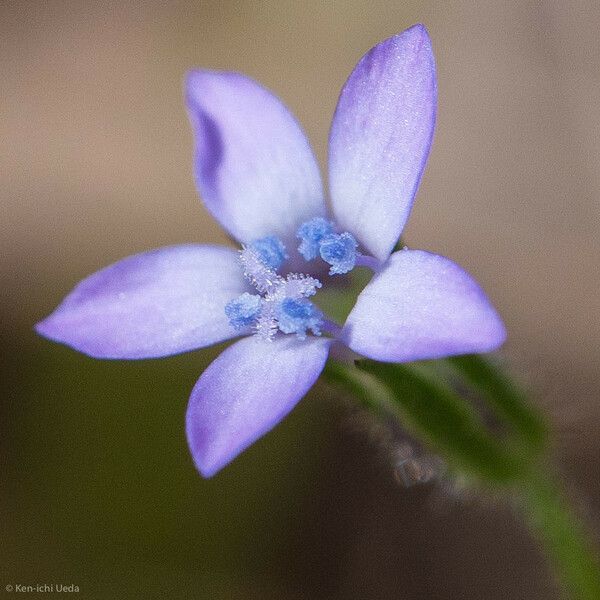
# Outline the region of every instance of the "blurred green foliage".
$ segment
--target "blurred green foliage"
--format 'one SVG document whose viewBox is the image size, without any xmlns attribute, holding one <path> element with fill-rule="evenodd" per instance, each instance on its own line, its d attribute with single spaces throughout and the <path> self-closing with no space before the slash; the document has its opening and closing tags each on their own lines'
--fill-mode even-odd
<svg viewBox="0 0 600 600">
<path fill-rule="evenodd" d="M 28 347 L 20 347 L 13 357 L 8 380 L 4 380 L 4 441 L 3 498 L 0 505 L 5 525 L 0 553 L 3 581 L 27 584 L 40 582 L 75 583 L 85 598 L 258 598 L 281 597 L 290 590 L 289 544 L 301 534 L 306 500 L 319 465 L 324 430 L 331 421 L 332 405 L 321 402 L 315 411 L 315 396 L 305 399 L 287 420 L 211 480 L 203 480 L 192 464 L 184 434 L 184 418 L 188 395 L 197 377 L 221 348 L 161 360 L 126 362 L 93 360 L 35 337 L 32 331 Z"/>
</svg>

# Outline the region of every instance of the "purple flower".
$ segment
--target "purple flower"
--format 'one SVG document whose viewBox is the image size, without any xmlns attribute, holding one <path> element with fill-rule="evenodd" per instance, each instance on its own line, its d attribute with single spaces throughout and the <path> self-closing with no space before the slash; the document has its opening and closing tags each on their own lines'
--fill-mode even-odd
<svg viewBox="0 0 600 600">
<path fill-rule="evenodd" d="M 505 338 L 504 325 L 478 285 L 464 270 L 446 258 L 418 250 L 393 251 L 410 211 L 432 141 L 436 106 L 435 68 L 429 36 L 420 24 L 375 46 L 360 60 L 341 92 L 329 138 L 329 174 L 331 211 L 326 207 L 318 166 L 306 138 L 292 115 L 276 97 L 242 74 L 194 70 L 187 78 L 186 99 L 195 138 L 195 177 L 207 209 L 242 246 L 242 251 L 206 245 L 172 246 L 129 257 L 82 280 L 53 313 L 35 327 L 40 334 L 97 358 L 141 359 L 181 353 L 245 335 L 228 348 L 203 373 L 192 391 L 187 414 L 187 436 L 196 467 L 208 478 L 285 417 L 320 376 L 332 345 L 341 342 L 357 353 L 381 361 L 401 362 L 489 351 L 499 346 Z M 356 266 L 367 266 L 375 272 L 342 327 L 335 326 L 310 300 L 322 286 L 332 285 Z"/>
</svg>

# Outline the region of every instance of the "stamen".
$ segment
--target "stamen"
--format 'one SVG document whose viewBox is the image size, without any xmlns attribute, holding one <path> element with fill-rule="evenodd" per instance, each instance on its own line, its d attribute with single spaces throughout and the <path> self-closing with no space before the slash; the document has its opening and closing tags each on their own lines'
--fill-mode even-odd
<svg viewBox="0 0 600 600">
<path fill-rule="evenodd" d="M 304 299 L 315 294 L 317 288 L 321 287 L 320 281 L 307 275 L 294 273 L 288 275 L 287 279 L 278 281 L 271 291 L 266 294 L 264 298 L 260 316 L 257 321 L 256 330 L 258 334 L 267 339 L 272 339 L 278 328 L 284 333 L 298 333 L 303 340 L 306 335 L 306 327 L 298 329 L 297 325 L 291 326 L 289 319 L 284 318 L 284 322 L 282 326 L 282 304 L 290 302 L 305 302 L 312 307 L 312 304 Z"/>
<path fill-rule="evenodd" d="M 270 341 L 275 335 L 278 329 L 278 325 L 275 312 L 276 303 L 271 301 L 263 300 L 259 317 L 256 322 L 255 329 L 256 333 L 262 338 Z"/>
<path fill-rule="evenodd" d="M 357 254 L 356 261 L 356 266 L 368 268 L 374 272 L 378 272 L 382 267 L 382 263 L 377 259 L 369 255 Z"/>
<path fill-rule="evenodd" d="M 290 273 L 284 283 L 278 286 L 283 296 L 294 298 L 309 297 L 314 295 L 317 289 L 322 287 L 321 282 L 317 279 L 304 274 Z"/>
<path fill-rule="evenodd" d="M 261 310 L 261 304 L 262 300 L 260 296 L 246 293 L 228 302 L 225 307 L 225 313 L 228 318 L 231 325 L 236 329 L 242 329 L 252 325 L 256 322 Z"/>
<path fill-rule="evenodd" d="M 244 275 L 253 286 L 261 293 L 266 293 L 271 292 L 278 283 L 285 281 L 276 272 L 263 262 L 262 258 L 258 251 L 250 245 L 244 246 L 240 253 L 240 261 L 244 270 Z"/>
<path fill-rule="evenodd" d="M 323 238 L 334 233 L 333 223 L 321 217 L 317 217 L 304 223 L 297 229 L 296 237 L 301 240 L 298 250 L 301 255 L 308 261 L 318 257 L 320 243 Z"/>
<path fill-rule="evenodd" d="M 224 309 L 232 326 L 238 329 L 252 326 L 257 335 L 267 340 L 271 340 L 279 330 L 283 333 L 295 333 L 300 339 L 304 339 L 309 331 L 316 335 L 321 335 L 321 327 L 323 323 L 323 314 L 307 298 L 313 296 L 322 285 L 318 279 L 301 273 L 291 273 L 285 278 L 277 274 L 275 265 L 280 265 L 286 256 L 283 244 L 276 237 L 266 237 L 244 246 L 240 253 L 240 260 L 245 276 L 261 295 L 254 295 L 246 293 L 228 303 Z"/>
<path fill-rule="evenodd" d="M 326 332 L 331 334 L 335 338 L 340 338 L 342 330 L 342 327 L 338 324 L 330 319 L 324 318 L 321 324 L 321 329 Z"/>
<path fill-rule="evenodd" d="M 341 234 L 332 234 L 322 239 L 319 250 L 322 259 L 331 265 L 329 275 L 344 274 L 350 272 L 354 267 L 356 263 L 358 242 L 348 231 Z"/>
<path fill-rule="evenodd" d="M 288 257 L 285 246 L 281 240 L 274 236 L 268 236 L 254 241 L 249 244 L 248 247 L 253 249 L 258 255 L 262 263 L 267 267 L 275 271 L 279 268 Z"/>
<path fill-rule="evenodd" d="M 316 306 L 306 299 L 298 299 L 286 298 L 277 306 L 277 319 L 279 329 L 284 333 L 296 333 L 300 339 L 305 339 L 308 329 L 315 335 L 321 335 L 321 327 L 323 319 L 322 313 L 318 310 Z"/>
</svg>

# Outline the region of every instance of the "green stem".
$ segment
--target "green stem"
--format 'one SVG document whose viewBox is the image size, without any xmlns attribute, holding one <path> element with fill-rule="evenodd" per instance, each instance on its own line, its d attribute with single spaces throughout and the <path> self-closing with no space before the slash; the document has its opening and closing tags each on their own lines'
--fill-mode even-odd
<svg viewBox="0 0 600 600">
<path fill-rule="evenodd" d="M 492 362 L 481 355 L 464 355 L 449 358 L 445 360 L 452 368 L 485 397 L 489 408 L 534 449 L 543 450 L 547 440 L 547 430 L 543 419 L 536 409 L 529 405 L 526 396 L 512 380 L 499 368 Z"/>
<path fill-rule="evenodd" d="M 365 407 L 380 416 L 385 409 L 372 388 L 370 389 L 367 382 L 361 372 L 352 366 L 329 360 L 326 365 L 321 377 L 329 383 L 342 388 L 349 393 Z"/>
<path fill-rule="evenodd" d="M 540 541 L 549 559 L 553 563 L 570 598 L 581 600 L 600 600 L 600 566 L 584 531 L 579 521 L 556 486 L 546 479 L 536 474 L 524 480 L 518 489 L 523 509 L 527 520 Z"/>
<path fill-rule="evenodd" d="M 569 598 L 576 600 L 600 600 L 600 567 L 582 526 L 555 485 L 541 475 L 538 460 L 524 461 L 518 448 L 497 438 L 480 426 L 464 400 L 426 369 L 413 365 L 384 364 L 373 361 L 359 361 L 356 366 L 330 362 L 324 373 L 325 379 L 343 388 L 376 414 L 384 413 L 439 452 L 457 471 L 476 477 L 481 485 L 516 496 L 529 525 L 540 541 L 543 549 L 555 568 Z M 470 357 L 455 364 L 486 396 L 499 415 L 533 443 L 540 444 L 544 437 L 542 421 L 531 411 L 505 375 Z"/>
<path fill-rule="evenodd" d="M 385 386 L 387 393 L 382 396 L 390 399 L 386 403 L 393 406 L 395 415 L 409 432 L 428 444 L 445 459 L 450 466 L 490 483 L 504 485 L 508 482 L 517 480 L 525 466 L 522 459 L 489 433 L 470 404 L 430 371 L 411 364 L 380 363 L 370 360 L 362 360 L 355 363 L 358 368 Z"/>
</svg>

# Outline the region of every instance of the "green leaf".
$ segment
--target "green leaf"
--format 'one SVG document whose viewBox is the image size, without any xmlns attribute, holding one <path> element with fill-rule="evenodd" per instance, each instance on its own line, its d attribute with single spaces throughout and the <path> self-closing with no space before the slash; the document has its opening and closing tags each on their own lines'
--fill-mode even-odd
<svg viewBox="0 0 600 600">
<path fill-rule="evenodd" d="M 523 468 L 520 458 L 513 454 L 488 432 L 470 405 L 448 387 L 412 365 L 374 362 L 369 359 L 355 362 L 358 368 L 372 375 L 389 390 L 391 402 L 401 414 L 403 425 L 415 435 L 425 440 L 447 460 L 449 464 L 489 482 L 502 483 L 513 482 L 521 476 Z"/>
<path fill-rule="evenodd" d="M 511 430 L 516 433 L 531 447 L 536 450 L 540 450 L 545 447 L 547 440 L 547 429 L 541 415 L 529 405 L 524 394 L 509 378 L 481 355 L 467 355 L 448 358 L 447 362 L 458 372 L 477 390 L 482 393 L 491 409 L 510 426 Z"/>
</svg>

